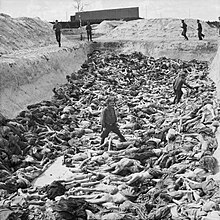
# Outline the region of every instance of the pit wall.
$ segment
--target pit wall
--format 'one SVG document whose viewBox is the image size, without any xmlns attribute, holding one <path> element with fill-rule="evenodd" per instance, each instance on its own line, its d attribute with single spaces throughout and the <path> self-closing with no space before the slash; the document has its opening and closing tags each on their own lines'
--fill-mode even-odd
<svg viewBox="0 0 220 220">
<path fill-rule="evenodd" d="M 218 45 L 218 50 L 214 59 L 210 66 L 210 76 L 212 79 L 216 84 L 217 99 L 220 101 L 220 39 Z"/>
<path fill-rule="evenodd" d="M 130 53 L 137 51 L 149 56 L 158 57 L 165 56 L 170 58 L 188 60 L 194 59 L 205 60 L 211 62 L 214 58 L 216 54 L 218 44 L 215 42 L 202 42 L 203 46 L 199 45 L 199 44 L 187 43 L 188 46 L 176 43 L 159 42 L 133 41 L 113 41 L 105 42 L 101 41 L 91 44 L 84 42 L 78 42 L 71 46 L 64 46 L 60 48 L 56 47 L 49 47 L 35 51 L 28 52 L 28 51 L 17 54 L 1 56 L 0 61 L 0 112 L 4 115 L 10 118 L 14 117 L 29 104 L 35 103 L 44 100 L 50 100 L 53 94 L 52 89 L 58 85 L 66 83 L 66 76 L 79 69 L 81 65 L 87 58 L 87 54 L 95 50 L 108 50 L 117 53 Z M 220 79 L 213 73 L 213 78 L 216 81 Z M 220 65 L 218 61 L 215 65 Z M 220 59 L 220 54 L 218 56 Z"/>
<path fill-rule="evenodd" d="M 218 42 L 218 50 L 214 59 L 210 66 L 210 78 L 215 82 L 216 86 L 216 97 L 218 101 L 218 105 L 220 102 L 220 39 Z M 218 129 L 216 133 L 217 143 L 218 141 L 218 147 L 214 153 L 213 156 L 217 159 L 218 163 L 218 165 L 216 169 L 218 172 L 212 177 L 216 180 L 220 182 L 220 147 L 219 148 L 220 142 L 220 127 L 218 127 Z"/>
<path fill-rule="evenodd" d="M 143 53 L 144 55 L 151 56 L 157 58 L 162 57 L 166 57 L 174 59 L 190 60 L 194 59 L 211 62 L 215 56 L 216 52 L 217 52 L 218 44 L 216 40 L 204 41 L 173 41 L 173 42 L 166 40 L 167 41 L 155 40 L 151 41 L 151 40 L 144 41 L 132 40 L 134 41 L 128 40 L 121 40 L 119 41 L 100 41 L 93 45 L 93 49 L 106 50 L 122 53 L 129 54 L 127 53 L 132 53 L 135 51 Z"/>
<path fill-rule="evenodd" d="M 16 116 L 21 110 L 24 110 L 27 105 L 45 100 L 50 100 L 53 94 L 52 89 L 58 85 L 66 83 L 66 79 L 65 76 L 70 74 L 79 69 L 83 62 L 87 59 L 87 55 L 90 50 L 89 45 L 83 42 L 76 44 L 59 48 L 55 47 L 41 48 L 41 50 L 20 52 L 19 54 L 7 55 L 0 57 L 0 112 L 7 117 L 12 118 Z"/>
</svg>

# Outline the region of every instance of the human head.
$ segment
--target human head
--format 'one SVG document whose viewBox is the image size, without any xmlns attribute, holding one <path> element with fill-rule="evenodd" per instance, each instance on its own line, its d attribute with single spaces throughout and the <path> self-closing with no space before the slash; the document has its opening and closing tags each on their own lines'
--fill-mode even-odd
<svg viewBox="0 0 220 220">
<path fill-rule="evenodd" d="M 183 18 L 182 20 L 181 20 L 183 24 L 184 22 Z"/>
<path fill-rule="evenodd" d="M 197 20 L 197 23 L 201 22 L 199 21 L 201 20 Z"/>
<path fill-rule="evenodd" d="M 186 75 L 186 74 L 182 69 L 179 73 L 179 76 L 184 78 Z"/>
<path fill-rule="evenodd" d="M 115 99 L 112 97 L 108 97 L 106 101 L 106 105 L 114 105 L 115 103 Z"/>
<path fill-rule="evenodd" d="M 58 21 L 59 20 L 55 20 L 56 24 Z"/>
</svg>

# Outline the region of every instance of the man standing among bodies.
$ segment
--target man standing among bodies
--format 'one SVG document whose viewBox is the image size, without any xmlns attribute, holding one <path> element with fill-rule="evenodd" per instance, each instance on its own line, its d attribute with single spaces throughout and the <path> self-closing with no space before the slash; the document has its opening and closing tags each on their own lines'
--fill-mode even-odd
<svg viewBox="0 0 220 220">
<path fill-rule="evenodd" d="M 182 70 L 175 79 L 173 83 L 173 87 L 175 96 L 173 104 L 178 104 L 181 100 L 181 98 L 183 94 L 182 89 L 183 85 L 184 85 L 191 89 L 194 89 L 194 87 L 190 86 L 186 81 L 186 73 Z"/>
<path fill-rule="evenodd" d="M 108 137 L 108 136 L 111 131 L 118 135 L 121 141 L 124 142 L 126 141 L 125 137 L 122 135 L 118 127 L 117 122 L 117 118 L 114 107 L 114 103 L 115 103 L 113 98 L 108 98 L 106 102 L 107 107 L 103 109 L 102 113 L 101 114 L 101 124 L 102 128 L 101 139 L 101 145 L 103 144 L 106 137 Z"/>
</svg>

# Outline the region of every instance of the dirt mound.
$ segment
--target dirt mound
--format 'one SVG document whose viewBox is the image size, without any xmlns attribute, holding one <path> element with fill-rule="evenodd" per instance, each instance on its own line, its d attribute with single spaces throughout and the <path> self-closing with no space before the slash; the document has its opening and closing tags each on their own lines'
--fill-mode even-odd
<svg viewBox="0 0 220 220">
<path fill-rule="evenodd" d="M 108 33 L 120 25 L 121 25 L 127 22 L 123 21 L 108 21 L 106 20 L 102 22 L 95 27 L 92 29 L 94 29 L 94 33 L 97 33 L 104 34 Z"/>
<path fill-rule="evenodd" d="M 52 95 L 52 89 L 57 86 L 66 82 L 65 76 L 77 70 L 85 60 L 87 56 L 86 46 L 79 43 L 72 43 L 72 44 L 65 42 L 64 45 L 60 48 L 56 45 L 52 45 L 23 53 L 3 55 L 0 60 L 1 77 L 0 84 L 0 113 L 8 117 L 14 117 L 29 104 L 38 102 L 44 100 L 49 100 Z"/>
<path fill-rule="evenodd" d="M 215 82 L 217 86 L 216 87 L 217 93 L 217 97 L 220 101 L 220 48 L 218 48 L 218 50 L 214 59 L 210 67 L 210 76 L 214 82 Z"/>
<path fill-rule="evenodd" d="M 54 87 L 65 82 L 65 76 L 71 73 L 80 67 L 81 63 L 86 59 L 86 46 L 83 46 L 84 42 L 69 41 L 64 37 L 62 35 L 62 47 L 58 47 L 52 27 L 52 24 L 41 20 L 37 18 L 36 19 L 24 17 L 16 19 L 4 14 L 0 14 L 0 67 L 1 71 L 0 82 L 0 112 L 6 116 L 11 117 L 15 116 L 20 111 L 28 104 L 33 103 L 50 98 Z"/>
<path fill-rule="evenodd" d="M 186 59 L 211 60 L 217 51 L 217 39 L 215 39 L 216 29 L 209 27 L 207 23 L 202 23 L 206 37 L 204 41 L 197 40 L 196 35 L 196 29 L 193 33 L 190 26 L 196 28 L 196 20 L 185 20 L 189 27 L 189 35 L 194 34 L 194 40 L 185 41 L 180 35 L 181 29 L 181 22 L 177 19 L 154 19 L 146 20 L 142 19 L 128 22 L 114 21 L 104 21 L 100 24 L 94 27 L 94 31 L 103 32 L 110 32 L 102 39 L 109 41 L 114 40 L 118 43 L 121 43 L 120 39 L 128 40 L 122 45 L 104 44 L 100 45 L 101 40 L 95 44 L 85 43 L 88 41 L 77 41 L 73 40 L 69 41 L 62 37 L 62 47 L 58 48 L 52 28 L 52 24 L 41 20 L 37 18 L 13 18 L 4 14 L 0 14 L 0 52 L 1 56 L 0 67 L 2 71 L 1 75 L 0 90 L 0 111 L 5 114 L 11 116 L 22 109 L 31 102 L 39 101 L 48 97 L 53 87 L 63 82 L 65 75 L 70 73 L 79 67 L 81 62 L 86 56 L 87 50 L 100 49 L 101 45 L 116 52 L 119 48 L 122 53 L 130 53 L 134 51 L 139 51 L 146 55 L 157 57 L 163 56 L 188 60 Z M 82 51 L 78 54 L 79 47 Z"/>
<path fill-rule="evenodd" d="M 18 50 L 23 49 L 46 46 L 50 44 L 54 44 L 56 43 L 53 30 L 52 29 L 52 25 L 48 22 L 43 21 L 38 18 L 29 18 L 27 17 L 13 18 L 5 14 L 0 14 L 0 54 L 4 54 L 11 53 Z"/>
<path fill-rule="evenodd" d="M 143 19 L 126 22 L 124 24 L 120 25 L 107 34 L 104 38 L 108 38 L 118 40 L 124 39 L 139 40 L 143 40 L 152 39 L 156 40 L 161 39 L 170 41 L 174 39 L 176 40 L 182 38 L 181 33 L 182 29 L 181 28 L 181 20 L 168 18 L 161 19 Z M 188 26 L 187 34 L 189 38 L 194 38 L 198 39 L 197 34 L 197 23 L 195 19 L 186 19 L 185 21 Z M 212 38 L 217 36 L 217 29 L 212 27 L 205 22 L 201 21 L 203 27 L 203 31 L 206 38 Z"/>
<path fill-rule="evenodd" d="M 113 29 L 105 35 L 96 39 L 101 44 L 105 44 L 109 42 L 118 43 L 123 44 L 112 48 L 112 44 L 109 49 L 119 50 L 123 53 L 129 53 L 135 51 L 139 51 L 146 55 L 155 57 L 159 57 L 163 56 L 176 59 L 190 60 L 195 59 L 211 62 L 216 54 L 218 46 L 217 38 L 218 34 L 217 28 L 213 27 L 202 21 L 201 22 L 205 36 L 204 40 L 199 40 L 197 34 L 197 20 L 193 19 L 186 19 L 185 21 L 188 26 L 187 36 L 190 38 L 187 42 L 181 34 L 182 30 L 181 25 L 181 19 L 174 19 L 168 18 L 166 19 L 142 19 L 131 21 L 125 22 Z"/>
</svg>

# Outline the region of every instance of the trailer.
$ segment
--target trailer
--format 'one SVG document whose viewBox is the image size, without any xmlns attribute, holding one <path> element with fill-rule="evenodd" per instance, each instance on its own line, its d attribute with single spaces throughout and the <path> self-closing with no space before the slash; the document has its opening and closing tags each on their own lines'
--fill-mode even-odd
<svg viewBox="0 0 220 220">
<path fill-rule="evenodd" d="M 73 16 L 69 17 L 71 18 L 71 22 L 78 21 L 81 19 L 83 21 L 89 21 L 93 23 L 96 22 L 100 23 L 101 21 L 106 20 L 123 20 L 127 21 L 130 20 L 139 19 L 139 8 L 137 7 L 130 7 L 132 8 L 128 8 L 110 9 L 104 10 L 88 11 L 78 12 Z"/>
</svg>

